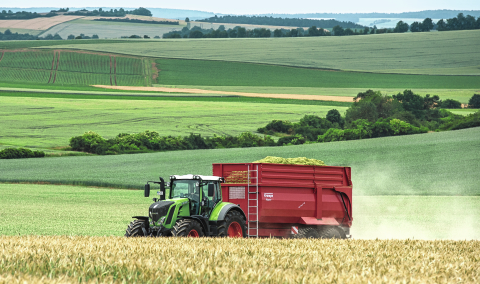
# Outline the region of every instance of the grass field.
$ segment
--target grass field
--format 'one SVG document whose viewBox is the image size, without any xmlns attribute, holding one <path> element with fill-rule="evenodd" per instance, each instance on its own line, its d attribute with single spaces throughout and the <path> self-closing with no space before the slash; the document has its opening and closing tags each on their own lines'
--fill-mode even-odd
<svg viewBox="0 0 480 284">
<path fill-rule="evenodd" d="M 147 216 L 149 206 L 152 202 L 151 198 L 143 198 L 143 191 L 74 186 L 27 184 L 0 184 L 0 214 L 1 218 L 0 235 L 60 235 L 123 236 L 132 216 Z M 475 226 L 476 218 L 480 213 L 480 197 L 442 196 L 355 196 L 353 206 L 354 225 L 351 230 L 354 239 L 453 239 L 460 240 L 480 238 L 480 228 Z"/>
<path fill-rule="evenodd" d="M 118 100 L 106 99 L 102 100 L 47 98 L 34 98 L 18 97 L 14 92 L 15 97 L 0 96 L 0 101 L 2 105 L 2 131 L 0 139 L 0 144 L 23 146 L 52 147 L 68 145 L 70 137 L 81 135 L 87 131 L 94 131 L 105 137 L 113 137 L 120 133 L 131 133 L 149 130 L 156 131 L 163 135 L 183 136 L 192 133 L 199 133 L 203 135 L 236 135 L 246 131 L 254 132 L 258 128 L 264 126 L 273 119 L 279 119 L 297 121 L 306 114 L 314 114 L 324 117 L 329 110 L 334 108 L 343 113 L 347 107 L 329 105 L 303 104 L 286 104 L 276 103 L 274 99 L 271 104 L 256 103 L 254 98 L 251 103 L 240 103 L 248 99 L 230 98 L 207 98 L 203 100 L 187 98 L 183 100 L 137 100 Z M 271 102 L 264 98 L 263 102 Z"/>
<path fill-rule="evenodd" d="M 52 46 L 48 48 L 63 48 L 84 49 L 142 56 L 155 57 L 215 60 L 245 62 L 332 69 L 351 71 L 363 71 L 379 73 L 431 74 L 436 75 L 480 75 L 480 52 L 477 47 L 480 43 L 480 31 L 476 30 L 465 31 L 369 35 L 363 36 L 328 37 L 290 38 L 247 39 L 211 39 L 199 40 L 191 39 L 152 41 L 142 41 L 142 45 L 136 41 L 120 43 L 114 45 L 102 43 L 78 46 L 74 44 L 70 45 Z"/>
<path fill-rule="evenodd" d="M 59 283 L 87 282 L 92 283 L 294 283 L 396 283 L 400 282 L 423 283 L 449 283 L 456 282 L 475 283 L 480 276 L 478 268 L 480 245 L 479 241 L 423 241 L 405 240 L 387 241 L 373 240 L 369 241 L 359 240 L 344 241 L 326 240 L 224 239 L 182 239 L 178 238 L 142 239 L 129 239 L 110 237 L 46 237 L 27 236 L 23 237 L 0 237 L 0 281 L 18 283 L 30 282 Z"/>
<path fill-rule="evenodd" d="M 480 89 L 480 77 L 474 76 L 442 76 L 420 75 L 381 74 L 354 72 L 335 72 L 322 70 L 281 66 L 217 61 L 195 60 L 159 59 L 155 61 L 161 70 L 157 82 L 163 85 L 235 86 L 261 87 L 265 86 L 276 87 L 292 87 L 341 88 L 367 88 L 375 89 L 379 88 L 428 89 Z"/>
<path fill-rule="evenodd" d="M 212 175 L 211 163 L 251 162 L 269 156 L 292 157 L 307 157 L 323 160 L 328 165 L 352 167 L 354 190 L 356 196 L 394 195 L 480 196 L 477 173 L 480 172 L 480 157 L 479 148 L 480 127 L 462 130 L 405 136 L 292 146 L 205 150 L 179 151 L 129 155 L 77 157 L 8 160 L 0 161 L 0 181 L 9 182 L 22 181 L 107 186 L 114 186 L 124 188 L 142 188 L 145 181 L 155 179 L 159 176 L 167 177 L 174 174 L 199 174 Z M 36 138 L 21 133 L 17 141 Z"/>
</svg>

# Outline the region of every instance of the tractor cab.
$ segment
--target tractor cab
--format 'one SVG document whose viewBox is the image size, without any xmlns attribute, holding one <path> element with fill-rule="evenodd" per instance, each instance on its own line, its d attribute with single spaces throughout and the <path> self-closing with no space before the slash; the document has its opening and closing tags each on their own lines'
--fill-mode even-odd
<svg viewBox="0 0 480 284">
<path fill-rule="evenodd" d="M 201 176 L 187 175 L 181 176 L 175 175 L 170 177 L 171 180 L 170 185 L 170 199 L 179 198 L 188 198 L 190 205 L 189 211 L 191 215 L 196 215 L 209 216 L 215 204 L 222 199 L 221 194 L 220 183 L 224 178 L 211 176 Z"/>
</svg>

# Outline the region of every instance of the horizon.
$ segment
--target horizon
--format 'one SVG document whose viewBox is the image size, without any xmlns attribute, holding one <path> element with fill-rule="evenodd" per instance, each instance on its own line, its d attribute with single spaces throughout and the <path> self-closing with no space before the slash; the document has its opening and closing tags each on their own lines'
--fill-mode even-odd
<svg viewBox="0 0 480 284">
<path fill-rule="evenodd" d="M 276 2 L 273 7 L 269 1 L 259 3 L 258 1 L 248 0 L 243 1 L 241 6 L 222 1 L 214 0 L 208 0 L 201 3 L 190 0 L 186 0 L 180 4 L 176 3 L 166 3 L 159 8 L 156 1 L 147 0 L 137 2 L 138 4 L 132 7 L 130 1 L 118 0 L 114 1 L 110 0 L 95 1 L 89 0 L 83 1 L 83 5 L 77 5 L 71 6 L 57 0 L 48 0 L 42 1 L 42 6 L 34 5 L 39 2 L 31 0 L 16 0 L 13 5 L 6 5 L 0 8 L 11 9 L 71 8 L 134 8 L 143 7 L 153 9 L 163 9 L 186 10 L 223 14 L 241 15 L 246 14 L 254 15 L 257 14 L 304 14 L 327 13 L 344 14 L 367 13 L 385 13 L 392 14 L 414 12 L 418 12 L 430 10 L 459 10 L 476 11 L 480 10 L 480 1 L 465 0 L 461 0 L 453 2 L 442 0 L 438 1 L 430 0 L 423 1 L 420 3 L 414 0 L 407 0 L 400 3 L 388 3 L 384 1 L 374 0 L 370 0 L 363 2 L 348 0 L 340 6 L 335 3 L 320 3 L 315 1 L 309 0 L 298 3 L 293 8 L 289 2 Z"/>
</svg>

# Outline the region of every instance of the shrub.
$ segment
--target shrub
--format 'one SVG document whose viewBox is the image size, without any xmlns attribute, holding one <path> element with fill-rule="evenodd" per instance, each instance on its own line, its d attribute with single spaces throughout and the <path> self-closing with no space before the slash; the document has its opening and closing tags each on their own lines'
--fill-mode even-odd
<svg viewBox="0 0 480 284">
<path fill-rule="evenodd" d="M 480 94 L 474 94 L 470 99 L 468 103 L 468 107 L 471 108 L 480 108 Z"/>
<path fill-rule="evenodd" d="M 450 109 L 460 109 L 461 107 L 461 103 L 458 101 L 451 99 L 447 99 L 443 101 L 442 102 L 440 106 L 440 107 Z"/>
<path fill-rule="evenodd" d="M 1 151 L 0 152 L 0 159 L 11 159 L 28 158 L 32 158 L 45 157 L 45 153 L 42 151 L 33 151 L 29 149 L 23 148 L 7 148 Z"/>
</svg>

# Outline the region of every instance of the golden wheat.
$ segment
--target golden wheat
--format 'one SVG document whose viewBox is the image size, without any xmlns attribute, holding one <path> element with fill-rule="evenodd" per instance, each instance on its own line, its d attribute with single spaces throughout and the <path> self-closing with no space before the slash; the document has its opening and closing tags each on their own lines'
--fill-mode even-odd
<svg viewBox="0 0 480 284">
<path fill-rule="evenodd" d="M 0 283 L 70 283 L 74 282 L 99 283 L 243 283 L 367 283 L 392 283 L 396 282 L 423 283 L 446 283 L 450 282 L 473 283 L 480 281 L 480 241 L 372 240 L 252 239 L 186 238 L 141 238 L 65 236 L 1 236 L 0 241 Z"/>
</svg>

